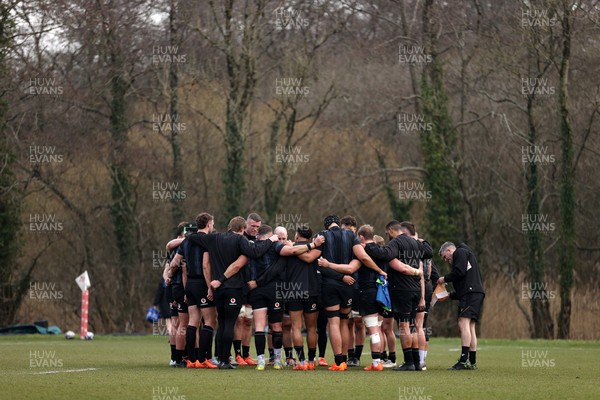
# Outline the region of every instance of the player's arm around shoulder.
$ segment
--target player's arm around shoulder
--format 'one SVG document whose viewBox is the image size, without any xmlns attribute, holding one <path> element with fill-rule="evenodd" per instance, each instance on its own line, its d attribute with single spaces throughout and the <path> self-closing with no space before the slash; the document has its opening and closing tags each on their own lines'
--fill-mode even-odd
<svg viewBox="0 0 600 400">
<path fill-rule="evenodd" d="M 422 269 L 416 269 L 402 262 L 396 258 L 392 259 L 394 260 L 389 261 L 389 267 L 399 272 L 404 275 L 413 276 L 418 276 L 422 275 Z"/>
<path fill-rule="evenodd" d="M 330 268 L 338 272 L 346 275 L 350 275 L 359 269 L 361 265 L 361 263 L 359 260 L 355 259 L 350 262 L 350 264 L 337 264 L 329 261 L 322 257 L 318 261 L 318 266 L 325 268 Z"/>
<path fill-rule="evenodd" d="M 167 243 L 166 248 L 167 251 L 169 252 L 174 250 L 181 245 L 181 243 L 186 239 L 184 238 L 175 238 L 177 239 L 173 239 Z"/>
<path fill-rule="evenodd" d="M 277 249 L 280 255 L 285 256 L 297 256 L 308 253 L 316 249 L 324 243 L 324 237 L 320 235 L 312 242 L 307 244 L 293 245 L 289 242 L 283 246 Z"/>
<path fill-rule="evenodd" d="M 363 247 L 359 244 L 355 244 L 353 247 L 353 252 L 356 258 L 364 265 L 368 268 L 373 270 L 387 278 L 387 273 L 380 268 L 372 259 L 367 253 Z"/>
</svg>

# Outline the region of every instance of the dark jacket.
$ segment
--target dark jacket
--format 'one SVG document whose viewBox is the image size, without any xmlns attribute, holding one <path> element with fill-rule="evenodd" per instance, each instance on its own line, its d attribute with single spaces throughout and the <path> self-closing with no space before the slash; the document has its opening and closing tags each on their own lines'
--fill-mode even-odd
<svg viewBox="0 0 600 400">
<path fill-rule="evenodd" d="M 446 282 L 452 282 L 458 299 L 469 293 L 485 293 L 482 282 L 480 268 L 475 256 L 471 250 L 465 243 L 459 244 L 453 254 L 452 263 L 452 271 L 444 277 Z"/>
</svg>

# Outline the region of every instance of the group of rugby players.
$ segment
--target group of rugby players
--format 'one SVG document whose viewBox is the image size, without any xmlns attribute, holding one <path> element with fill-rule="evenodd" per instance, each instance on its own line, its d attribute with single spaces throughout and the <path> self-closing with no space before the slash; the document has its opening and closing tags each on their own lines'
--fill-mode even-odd
<svg viewBox="0 0 600 400">
<path fill-rule="evenodd" d="M 171 365 L 175 367 L 233 369 L 237 366 L 251 365 L 262 371 L 269 364 L 276 370 L 288 365 L 295 370 L 314 370 L 317 365 L 336 372 L 359 365 L 367 330 L 369 334 L 372 363 L 363 369 L 367 371 L 380 371 L 388 367 L 398 371 L 425 371 L 429 337 L 425 325 L 434 285 L 440 277 L 432 260 L 433 252 L 429 243 L 419 237 L 412 223 L 393 220 L 386 225 L 388 244 L 368 224 L 358 227 L 354 217 L 327 216 L 324 220 L 324 230 L 315 235 L 308 226 L 298 226 L 293 242 L 288 240 L 286 228 L 265 226 L 257 213 L 231 219 L 225 233 L 214 233 L 214 216 L 204 212 L 197 216 L 195 223 L 180 223 L 176 237 L 167 244 L 168 257 L 163 274 L 171 307 Z M 473 326 L 472 333 L 474 344 L 467 342 L 468 361 L 462 359 L 451 369 L 475 369 L 476 339 Z M 388 283 L 391 310 L 377 301 L 378 284 Z M 396 367 L 396 341 L 394 319 L 398 322 L 404 362 Z M 329 366 L 324 357 L 328 337 L 334 354 L 334 363 Z M 446 242 L 439 254 L 451 264 L 453 250 Z M 257 361 L 250 357 L 250 345 L 253 329 Z M 306 327 L 307 356 L 304 351 L 302 328 Z M 447 274 L 445 282 L 452 282 L 452 277 Z M 216 348 L 213 358 L 213 336 Z M 233 344 L 235 356 L 230 355 Z M 469 322 L 478 318 L 470 316 Z M 266 347 L 270 357 L 265 356 Z"/>
</svg>

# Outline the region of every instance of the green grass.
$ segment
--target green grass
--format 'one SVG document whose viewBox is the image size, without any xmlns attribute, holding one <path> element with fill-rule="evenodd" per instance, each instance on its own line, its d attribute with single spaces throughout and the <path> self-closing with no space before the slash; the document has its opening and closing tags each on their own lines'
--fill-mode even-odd
<svg viewBox="0 0 600 400">
<path fill-rule="evenodd" d="M 122 399 L 169 400 L 216 399 L 375 399 L 412 399 L 416 400 L 459 399 L 597 399 L 598 363 L 600 359 L 600 342 L 505 340 L 479 340 L 478 371 L 446 371 L 458 357 L 458 339 L 432 339 L 427 372 L 366 372 L 361 369 L 351 369 L 347 372 L 271 370 L 259 372 L 249 367 L 243 367 L 233 371 L 172 369 L 168 367 L 169 351 L 165 338 L 155 336 L 133 337 L 97 337 L 92 341 L 66 340 L 62 337 L 36 336 L 0 337 L 0 350 L 2 365 L 0 369 L 0 399 Z M 96 367 L 91 371 L 38 374 L 45 371 L 61 371 Z M 365 354 L 361 363 L 366 364 L 371 358 Z M 32 355 L 43 356 L 38 362 Z M 160 393 L 155 398 L 153 390 Z"/>
</svg>

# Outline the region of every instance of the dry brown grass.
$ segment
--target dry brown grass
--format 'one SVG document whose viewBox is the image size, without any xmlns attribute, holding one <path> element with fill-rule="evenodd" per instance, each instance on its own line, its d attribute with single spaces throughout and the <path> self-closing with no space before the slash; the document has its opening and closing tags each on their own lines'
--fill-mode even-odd
<svg viewBox="0 0 600 400">
<path fill-rule="evenodd" d="M 529 316 L 531 311 L 527 294 L 523 295 L 523 284 L 527 285 L 529 280 L 523 275 L 515 279 L 516 294 L 509 278 L 505 275 L 486 277 L 486 295 L 484 309 L 484 314 L 481 326 L 481 337 L 492 338 L 506 338 L 513 339 L 530 337 L 529 326 L 526 317 L 517 304 L 520 304 Z M 572 292 L 571 339 L 586 340 L 600 340 L 600 333 L 597 328 L 600 323 L 599 310 L 600 312 L 599 289 L 590 285 L 585 286 L 580 283 Z M 557 282 L 548 281 L 550 311 L 556 322 L 560 306 L 559 287 Z"/>
</svg>

